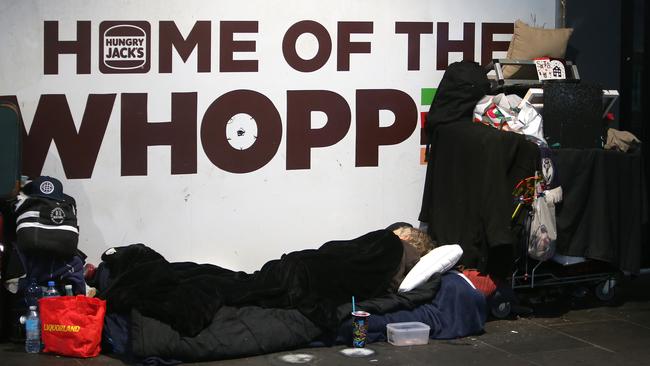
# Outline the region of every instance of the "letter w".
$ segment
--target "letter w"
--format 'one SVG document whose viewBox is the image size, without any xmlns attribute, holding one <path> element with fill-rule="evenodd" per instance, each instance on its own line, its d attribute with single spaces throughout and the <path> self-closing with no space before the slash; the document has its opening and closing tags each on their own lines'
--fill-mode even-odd
<svg viewBox="0 0 650 366">
<path fill-rule="evenodd" d="M 65 94 L 47 94 L 41 96 L 28 134 L 26 127 L 23 122 L 22 135 L 23 142 L 22 149 L 22 173 L 32 177 L 40 176 L 51 144 L 54 141 L 67 179 L 82 179 L 91 177 L 117 94 L 89 94 L 78 133 Z M 7 96 L 0 99 L 10 101 L 18 105 L 16 96 Z"/>
</svg>

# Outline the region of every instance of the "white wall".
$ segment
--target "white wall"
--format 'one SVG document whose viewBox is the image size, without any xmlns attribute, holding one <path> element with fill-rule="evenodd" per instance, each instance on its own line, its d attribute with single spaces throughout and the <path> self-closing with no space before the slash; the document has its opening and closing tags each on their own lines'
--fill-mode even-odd
<svg viewBox="0 0 650 366">
<path fill-rule="evenodd" d="M 3 1 L 0 6 L 0 44 L 5 54 L 0 60 L 0 94 L 17 97 L 28 133 L 33 134 L 32 126 L 41 95 L 64 94 L 78 130 L 90 94 L 116 94 L 90 179 L 67 177 L 59 150 L 66 148 L 52 143 L 40 173 L 61 178 L 67 193 L 75 197 L 78 203 L 81 248 L 95 264 L 106 247 L 143 242 L 173 261 L 207 262 L 238 270 L 253 271 L 267 261 L 289 251 L 315 247 L 328 240 L 352 238 L 396 221 L 417 222 L 425 170 L 420 161 L 420 112 L 429 109 L 420 102 L 421 89 L 435 87 L 445 71 L 436 69 L 437 23 L 449 22 L 449 38 L 462 39 L 463 22 L 475 23 L 475 57 L 480 60 L 482 22 L 511 23 L 517 19 L 548 26 L 555 23 L 555 2 L 550 0 L 400 1 L 379 0 L 281 1 L 194 1 L 29 1 Z M 282 136 L 276 153 L 262 168 L 249 172 L 236 174 L 217 167 L 206 155 L 200 134 L 203 117 L 210 104 L 225 93 L 248 88 L 269 98 L 282 120 Z M 197 126 L 196 173 L 171 174 L 169 146 L 149 146 L 146 175 L 124 175 L 122 159 L 122 120 L 124 93 L 147 93 L 148 122 L 170 122 L 172 93 L 196 93 Z M 287 169 L 287 90 L 329 90 L 342 96 L 351 108 L 351 127 L 342 139 L 329 147 L 311 149 L 310 169 Z M 419 115 L 408 123 L 414 131 L 400 144 L 379 147 L 378 166 L 356 166 L 356 92 L 362 89 L 392 89 L 409 94 Z M 99 49 L 100 23 L 104 21 L 147 21 L 151 27 L 151 67 L 147 73 L 107 74 L 100 70 Z M 158 41 L 160 21 L 172 21 L 185 37 L 198 20 L 211 22 L 211 72 L 197 72 L 197 51 L 185 62 L 173 51 L 173 73 L 159 73 Z M 314 20 L 326 28 L 332 40 L 332 53 L 323 67 L 313 72 L 294 71 L 282 55 L 282 40 L 290 26 L 301 20 Z M 77 21 L 91 21 L 90 74 L 78 74 L 75 55 L 58 55 L 58 73 L 46 74 L 44 68 L 44 21 L 58 21 L 60 40 L 76 40 Z M 220 21 L 257 21 L 258 32 L 235 34 L 234 39 L 255 41 L 255 52 L 235 52 L 235 60 L 258 60 L 257 72 L 219 72 Z M 372 34 L 353 34 L 350 41 L 371 43 L 371 53 L 352 53 L 349 71 L 337 71 L 337 23 L 347 21 L 372 22 Z M 407 69 L 407 35 L 395 33 L 395 22 L 432 22 L 433 33 L 420 36 L 420 70 Z M 314 55 L 319 44 L 308 34 L 298 39 L 298 54 L 307 60 Z M 394 117 L 390 110 L 379 113 L 379 126 L 390 127 Z M 43 118 L 40 133 L 49 133 L 46 119 L 61 121 L 61 115 L 53 114 Z M 323 113 L 313 113 L 312 128 L 320 128 L 325 123 Z M 28 150 L 26 159 L 34 162 L 36 149 Z M 494 40 L 509 41 L 509 35 L 497 35 Z M 450 62 L 460 59 L 460 54 L 451 53 Z M 64 164 L 74 164 L 74 153 Z"/>
</svg>

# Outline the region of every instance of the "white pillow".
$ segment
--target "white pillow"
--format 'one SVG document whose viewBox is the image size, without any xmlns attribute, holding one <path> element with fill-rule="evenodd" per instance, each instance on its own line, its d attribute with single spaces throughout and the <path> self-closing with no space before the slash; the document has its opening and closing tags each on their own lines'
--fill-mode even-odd
<svg viewBox="0 0 650 366">
<path fill-rule="evenodd" d="M 463 254 L 462 248 L 456 244 L 444 245 L 436 248 L 422 257 L 412 269 L 408 273 L 402 282 L 399 287 L 398 292 L 402 292 L 409 291 L 428 280 L 434 273 L 443 273 L 452 268 L 457 262 Z"/>
</svg>

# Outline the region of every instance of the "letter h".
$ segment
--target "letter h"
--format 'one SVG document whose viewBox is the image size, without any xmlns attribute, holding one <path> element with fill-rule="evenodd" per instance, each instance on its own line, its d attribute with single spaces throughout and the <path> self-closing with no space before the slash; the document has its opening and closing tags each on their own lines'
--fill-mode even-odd
<svg viewBox="0 0 650 366">
<path fill-rule="evenodd" d="M 463 23 L 463 40 L 449 40 L 449 23 L 445 22 L 440 22 L 437 26 L 437 33 L 438 37 L 437 48 L 437 70 L 445 70 L 449 63 L 449 52 L 463 52 L 463 60 L 474 61 L 475 29 L 474 23 Z"/>
<path fill-rule="evenodd" d="M 58 74 L 58 63 L 60 54 L 76 54 L 76 70 L 77 74 L 90 74 L 91 56 L 91 21 L 77 21 L 77 41 L 63 41 L 59 40 L 58 21 L 44 21 L 44 74 Z"/>
</svg>

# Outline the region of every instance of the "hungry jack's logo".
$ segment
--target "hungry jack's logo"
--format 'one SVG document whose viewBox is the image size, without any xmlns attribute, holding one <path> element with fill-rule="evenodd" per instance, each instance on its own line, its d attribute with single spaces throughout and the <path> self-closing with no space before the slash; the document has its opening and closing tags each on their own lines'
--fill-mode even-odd
<svg viewBox="0 0 650 366">
<path fill-rule="evenodd" d="M 147 73 L 150 68 L 150 24 L 145 21 L 119 22 L 120 21 L 105 21 L 100 24 L 99 41 L 100 62 L 99 66 L 102 73 Z"/>
</svg>

